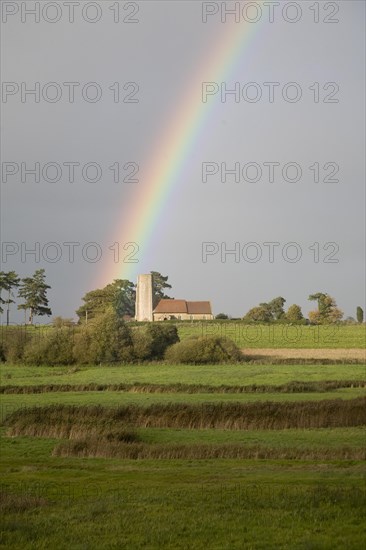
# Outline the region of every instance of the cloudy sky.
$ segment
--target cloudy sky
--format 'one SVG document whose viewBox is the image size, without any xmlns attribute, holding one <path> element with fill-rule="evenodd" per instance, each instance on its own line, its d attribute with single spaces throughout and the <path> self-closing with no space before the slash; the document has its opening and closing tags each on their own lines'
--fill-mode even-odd
<svg viewBox="0 0 366 550">
<path fill-rule="evenodd" d="M 48 293 L 53 314 L 73 317 L 84 293 L 120 277 L 136 281 L 137 274 L 157 270 L 168 276 L 176 298 L 211 300 L 214 311 L 241 317 L 249 308 L 279 295 L 302 306 L 305 314 L 312 308 L 307 295 L 319 291 L 331 293 L 345 314 L 355 316 L 356 306 L 365 304 L 364 94 L 365 90 L 364 27 L 365 3 L 358 1 L 278 3 L 226 2 L 227 9 L 237 6 L 235 14 L 226 13 L 219 2 L 176 1 L 40 2 L 40 12 L 34 12 L 36 2 L 2 2 L 2 146 L 1 214 L 2 270 L 26 276 L 43 267 L 52 290 Z M 11 320 L 21 322 L 22 316 L 14 311 Z"/>
</svg>

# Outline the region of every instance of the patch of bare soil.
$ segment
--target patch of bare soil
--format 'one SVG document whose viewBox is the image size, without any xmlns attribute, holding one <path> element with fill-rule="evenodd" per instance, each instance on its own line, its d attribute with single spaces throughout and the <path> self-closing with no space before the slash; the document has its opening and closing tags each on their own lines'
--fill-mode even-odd
<svg viewBox="0 0 366 550">
<path fill-rule="evenodd" d="M 242 349 L 242 351 L 247 358 L 260 359 L 260 358 L 287 359 L 318 359 L 348 360 L 353 360 L 366 361 L 366 349 Z"/>
</svg>

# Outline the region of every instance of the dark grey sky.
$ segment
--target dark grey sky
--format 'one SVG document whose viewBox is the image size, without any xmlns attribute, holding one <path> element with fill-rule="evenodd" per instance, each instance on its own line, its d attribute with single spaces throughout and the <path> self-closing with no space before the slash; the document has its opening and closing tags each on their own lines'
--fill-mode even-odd
<svg viewBox="0 0 366 550">
<path fill-rule="evenodd" d="M 121 233 L 124 219 L 135 207 L 137 220 L 136 195 L 148 193 L 152 175 L 148 171 L 153 150 L 163 160 L 165 151 L 157 149 L 162 135 L 180 114 L 186 91 L 202 96 L 196 77 L 232 88 L 239 82 L 240 102 L 231 95 L 221 102 L 219 93 L 207 99 L 214 103 L 194 145 L 157 220 L 141 243 L 139 262 L 129 270 L 130 276 L 156 269 L 169 276 L 175 298 L 211 299 L 215 313 L 222 311 L 240 317 L 252 306 L 282 294 L 288 305 L 299 303 L 306 313 L 313 307 L 307 300 L 308 294 L 322 290 L 334 296 L 346 315 L 355 315 L 356 306 L 365 304 L 365 264 L 364 119 L 365 66 L 364 1 L 298 2 L 302 15 L 297 23 L 286 22 L 297 15 L 289 2 L 281 2 L 271 24 L 263 2 L 250 3 L 262 11 L 260 21 L 251 24 L 252 37 L 228 59 L 233 67 L 224 76 L 211 61 L 221 41 L 223 48 L 231 33 L 249 32 L 242 11 L 249 2 L 240 2 L 241 18 L 237 24 L 229 15 L 226 23 L 220 22 L 220 2 L 206 3 L 210 11 L 219 11 L 202 23 L 203 2 L 120 2 L 120 23 L 113 23 L 117 2 L 80 2 L 71 24 L 65 2 L 42 2 L 39 24 L 30 13 L 21 13 L 21 2 L 2 2 L 2 136 L 1 231 L 3 250 L 20 250 L 2 258 L 2 269 L 26 276 L 44 266 L 51 287 L 50 302 L 54 315 L 73 316 L 84 292 L 125 273 L 125 266 L 114 264 L 110 245 L 137 240 L 137 236 Z M 122 170 L 127 162 L 139 165 L 138 183 L 115 183 L 109 167 L 118 161 Z M 138 82 L 137 103 L 114 103 L 110 86 L 119 81 L 123 95 L 133 91 L 133 87 L 123 90 L 125 82 Z M 31 249 L 38 245 L 52 258 L 56 250 L 46 244 L 55 241 L 63 252 L 58 262 L 21 254 L 22 246 Z M 104 94 L 95 104 L 84 99 L 79 89 L 94 81 Z M 103 173 L 99 182 L 84 180 L 81 169 L 87 163 L 98 163 Z M 103 252 L 99 262 L 89 263 L 84 256 L 96 252 L 92 247 L 81 253 L 83 245 L 95 241 Z M 39 81 L 41 92 L 38 104 L 29 94 L 22 103 L 21 82 L 29 89 Z M 21 182 L 22 163 L 31 168 L 37 161 L 41 167 L 40 183 L 28 173 Z M 56 176 L 52 168 L 42 177 L 42 167 L 52 162 L 62 166 L 62 177 L 56 182 L 45 181 Z M 232 174 L 222 183 L 221 166 L 231 169 L 239 162 L 240 182 Z M 51 100 L 57 88 L 43 86 L 53 81 L 63 90 L 60 102 L 45 101 L 42 92 Z M 244 87 L 252 81 L 263 95 L 256 104 L 247 100 L 256 89 Z M 219 171 L 202 183 L 202 163 Z M 77 82 L 74 104 L 69 102 L 66 82 Z M 291 99 L 296 89 L 288 83 L 295 82 L 303 97 L 297 102 L 283 99 L 283 93 Z M 67 242 L 78 242 L 74 263 L 70 263 Z M 278 82 L 273 103 L 268 101 L 268 82 Z M 70 183 L 67 162 L 77 162 L 74 182 Z M 269 181 L 269 163 L 276 163 L 274 181 Z M 294 165 L 283 167 L 292 162 L 303 171 L 298 182 L 296 178 Z M 276 243 L 273 263 L 269 258 L 269 244 Z M 239 251 L 240 256 L 222 255 L 225 249 Z M 96 88 L 90 87 L 84 92 L 92 98 Z M 96 174 L 92 166 L 86 174 L 90 180 Z M 319 6 L 319 23 L 314 22 L 315 8 Z M 259 165 L 263 177 L 255 181 Z M 100 16 L 95 24 L 84 20 Z M 29 10 L 36 2 L 24 2 Z M 122 22 L 126 16 L 137 23 Z M 203 262 L 202 250 L 210 253 Z M 22 320 L 14 311 L 13 321 Z M 298 262 L 289 261 L 301 254 Z M 254 10 L 246 12 L 253 19 Z"/>
</svg>

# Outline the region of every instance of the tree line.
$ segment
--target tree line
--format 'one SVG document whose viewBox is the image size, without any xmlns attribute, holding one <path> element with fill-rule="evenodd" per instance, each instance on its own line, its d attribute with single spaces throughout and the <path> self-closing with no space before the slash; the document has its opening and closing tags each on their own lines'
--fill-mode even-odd
<svg viewBox="0 0 366 550">
<path fill-rule="evenodd" d="M 28 324 L 33 324 L 35 316 L 48 316 L 52 315 L 47 296 L 47 291 L 51 288 L 46 282 L 45 269 L 39 269 L 30 277 L 20 278 L 15 271 L 0 272 L 0 314 L 6 309 L 6 325 L 10 324 L 10 306 L 15 303 L 15 290 L 18 290 L 18 298 L 22 299 L 22 303 L 17 306 L 18 310 L 24 310 Z M 243 317 L 243 321 L 263 323 L 276 322 L 326 324 L 339 322 L 343 318 L 343 313 L 338 307 L 334 298 L 323 292 L 309 295 L 308 300 L 317 302 L 317 309 L 310 311 L 308 321 L 304 316 L 299 305 L 293 304 L 285 311 L 286 299 L 281 296 L 275 298 L 268 302 L 264 302 L 250 309 Z M 87 292 L 82 299 L 83 303 L 76 311 L 80 323 L 87 322 L 112 308 L 120 318 L 133 318 L 135 314 L 136 286 L 133 282 L 125 279 L 116 279 L 104 287 Z M 153 308 L 157 305 L 161 299 L 172 298 L 164 292 L 172 287 L 168 282 L 168 277 L 156 271 L 151 271 L 153 284 Z M 356 312 L 357 322 L 362 323 L 364 319 L 364 311 L 359 305 Z M 215 319 L 228 319 L 229 316 L 220 312 Z M 57 318 L 62 323 L 62 318 Z"/>
<path fill-rule="evenodd" d="M 280 296 L 267 303 L 260 303 L 259 306 L 250 309 L 243 319 L 247 321 L 265 322 L 284 321 L 294 323 L 302 323 L 306 322 L 300 306 L 296 304 L 291 305 L 285 313 L 284 307 L 286 299 Z M 337 306 L 336 301 L 328 293 L 319 292 L 314 294 L 309 295 L 308 300 L 317 302 L 318 308 L 309 312 L 309 321 L 313 324 L 329 324 L 338 322 L 343 318 L 343 313 Z"/>
</svg>

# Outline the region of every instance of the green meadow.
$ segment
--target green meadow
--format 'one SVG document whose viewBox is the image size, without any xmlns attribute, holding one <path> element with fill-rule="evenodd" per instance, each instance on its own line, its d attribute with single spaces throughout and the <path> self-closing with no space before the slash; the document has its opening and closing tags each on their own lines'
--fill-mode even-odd
<svg viewBox="0 0 366 550">
<path fill-rule="evenodd" d="M 335 349 L 366 348 L 366 338 L 365 325 L 313 325 L 265 324 L 247 324 L 240 320 L 236 321 L 222 321 L 183 323 L 177 324 L 179 335 L 181 339 L 194 336 L 218 336 L 227 337 L 234 341 L 239 348 L 287 348 L 310 349 L 320 349 L 324 348 Z"/>
<path fill-rule="evenodd" d="M 3 549 L 37 549 L 48 548 L 85 550 L 97 548 L 124 549 L 233 549 L 358 550 L 365 546 L 365 423 L 361 399 L 366 396 L 366 366 L 361 364 L 271 364 L 249 363 L 217 365 L 172 365 L 158 362 L 149 364 L 60 367 L 1 363 L 1 500 L 2 526 L 0 544 Z M 231 416 L 254 406 L 260 415 L 270 408 L 272 416 L 266 421 L 267 429 L 259 428 L 259 417 L 240 430 Z M 362 348 L 360 327 L 342 327 L 341 348 Z M 179 328 L 183 339 L 203 329 L 197 322 Z M 319 408 L 324 428 L 305 427 L 308 414 L 315 419 Z M 210 412 L 223 418 L 223 427 L 210 428 Z M 268 347 L 287 347 L 279 334 Z M 310 330 L 299 347 L 314 346 Z M 287 419 L 292 427 L 283 429 L 280 424 Z M 187 420 L 187 413 L 200 416 Z M 263 337 L 257 347 L 266 347 Z M 252 347 L 246 342 L 240 341 L 241 347 Z"/>
<path fill-rule="evenodd" d="M 236 364 L 230 365 L 170 365 L 161 363 L 137 365 L 116 365 L 61 367 L 10 365 L 4 363 L 1 367 L 1 385 L 14 385 L 25 386 L 41 384 L 81 384 L 96 383 L 105 384 L 128 383 L 165 384 L 175 383 L 188 384 L 206 384 L 217 386 L 224 384 L 233 385 L 266 384 L 280 384 L 292 381 L 351 380 L 366 379 L 366 365 L 359 364 L 301 365 Z"/>
</svg>

